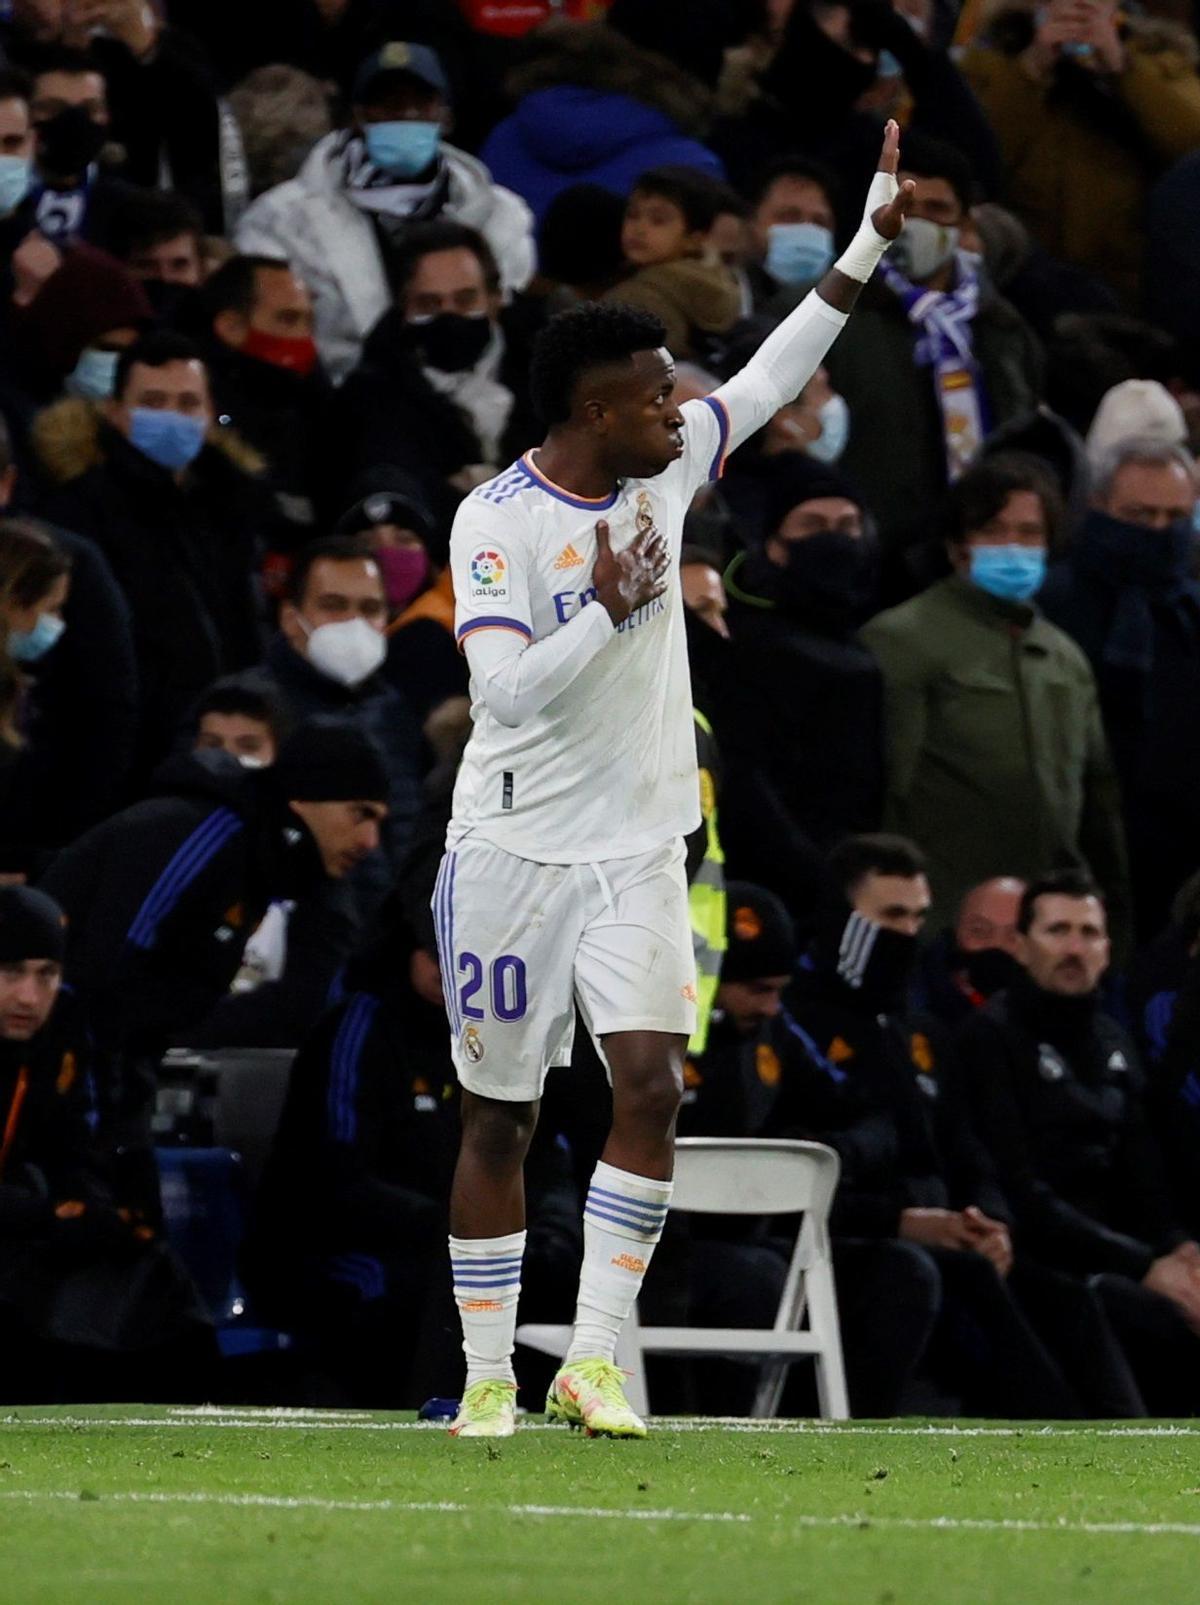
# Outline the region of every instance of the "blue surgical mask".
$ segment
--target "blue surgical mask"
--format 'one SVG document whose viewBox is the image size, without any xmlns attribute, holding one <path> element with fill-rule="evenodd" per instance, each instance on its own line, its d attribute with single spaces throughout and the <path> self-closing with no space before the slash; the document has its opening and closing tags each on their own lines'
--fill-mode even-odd
<svg viewBox="0 0 1200 1605">
<path fill-rule="evenodd" d="M 815 283 L 829 270 L 834 258 L 834 238 L 830 230 L 816 223 L 804 222 L 793 224 L 777 224 L 769 226 L 765 267 L 768 274 L 781 285 L 802 285 Z"/>
<path fill-rule="evenodd" d="M 129 441 L 133 446 L 164 469 L 176 471 L 186 468 L 195 460 L 204 446 L 208 420 L 202 417 L 186 415 L 167 409 L 133 408 L 130 417 Z"/>
<path fill-rule="evenodd" d="M 427 169 L 437 156 L 441 137 L 441 128 L 439 123 L 404 120 L 368 124 L 363 130 L 368 157 L 374 166 L 386 174 L 400 179 L 413 178 Z"/>
<path fill-rule="evenodd" d="M 970 578 L 973 584 L 998 598 L 1016 601 L 1027 601 L 1040 590 L 1046 575 L 1047 557 L 1045 547 L 1029 547 L 1013 544 L 973 546 L 970 551 Z"/>
<path fill-rule="evenodd" d="M 75 368 L 66 380 L 66 390 L 73 395 L 95 400 L 109 399 L 114 395 L 117 370 L 120 354 L 87 347 L 81 354 Z"/>
<path fill-rule="evenodd" d="M 850 428 L 850 414 L 848 404 L 843 396 L 834 392 L 819 408 L 821 434 L 806 446 L 806 454 L 823 463 L 832 464 L 842 456 L 848 439 Z"/>
<path fill-rule="evenodd" d="M 893 52 L 885 48 L 880 50 L 876 63 L 876 74 L 878 79 L 897 79 L 903 75 L 903 66 Z"/>
<path fill-rule="evenodd" d="M 31 162 L 26 158 L 10 155 L 0 155 L 0 216 L 6 216 L 13 212 L 25 198 L 31 186 Z"/>
<path fill-rule="evenodd" d="M 39 615 L 33 628 L 27 631 L 12 631 L 8 638 L 8 650 L 13 660 L 23 663 L 35 662 L 45 656 L 57 643 L 66 628 L 63 620 L 53 614 L 46 613 Z"/>
</svg>

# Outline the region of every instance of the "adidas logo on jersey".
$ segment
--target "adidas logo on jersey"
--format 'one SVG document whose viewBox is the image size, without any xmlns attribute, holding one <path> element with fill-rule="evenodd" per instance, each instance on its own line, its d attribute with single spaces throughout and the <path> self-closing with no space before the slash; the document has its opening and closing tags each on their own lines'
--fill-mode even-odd
<svg viewBox="0 0 1200 1605">
<path fill-rule="evenodd" d="M 568 544 L 559 555 L 555 561 L 553 568 L 557 571 L 567 570 L 582 565 L 584 560 L 572 545 Z"/>
</svg>

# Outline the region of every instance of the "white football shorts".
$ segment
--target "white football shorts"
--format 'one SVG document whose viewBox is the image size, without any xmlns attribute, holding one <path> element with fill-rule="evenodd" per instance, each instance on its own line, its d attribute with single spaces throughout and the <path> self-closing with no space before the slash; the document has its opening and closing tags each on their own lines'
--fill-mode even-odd
<svg viewBox="0 0 1200 1605">
<path fill-rule="evenodd" d="M 696 976 L 685 873 L 685 845 L 680 839 L 635 857 L 572 865 L 543 864 L 517 857 L 470 835 L 445 852 L 432 902 L 455 1066 L 462 1085 L 478 1095 L 512 1102 L 539 1099 L 549 1067 L 570 1063 L 577 1004 L 603 1058 L 599 1038 L 614 1032 L 645 1030 L 690 1036 L 695 1024 Z"/>
</svg>

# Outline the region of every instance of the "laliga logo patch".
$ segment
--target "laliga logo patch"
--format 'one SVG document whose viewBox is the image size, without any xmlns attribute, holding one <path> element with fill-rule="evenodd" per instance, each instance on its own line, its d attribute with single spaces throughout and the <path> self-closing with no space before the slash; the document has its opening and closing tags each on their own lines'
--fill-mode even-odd
<svg viewBox="0 0 1200 1605">
<path fill-rule="evenodd" d="M 479 549 L 472 557 L 470 565 L 470 595 L 472 601 L 485 601 L 491 603 L 509 601 L 508 563 L 506 555 L 501 548 Z"/>
<path fill-rule="evenodd" d="M 478 1031 L 474 1026 L 468 1026 L 464 1034 L 463 1045 L 463 1050 L 466 1057 L 471 1063 L 476 1064 L 480 1062 L 484 1056 L 485 1050 Z"/>
</svg>

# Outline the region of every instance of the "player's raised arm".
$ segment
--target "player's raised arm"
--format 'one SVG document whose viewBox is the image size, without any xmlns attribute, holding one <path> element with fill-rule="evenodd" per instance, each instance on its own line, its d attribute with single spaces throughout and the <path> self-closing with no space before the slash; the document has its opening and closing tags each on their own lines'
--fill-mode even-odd
<svg viewBox="0 0 1200 1605">
<path fill-rule="evenodd" d="M 730 423 L 726 451 L 748 438 L 803 389 L 822 361 L 846 320 L 862 288 L 891 242 L 898 237 L 913 195 L 913 183 L 898 184 L 899 130 L 895 121 L 888 121 L 878 169 L 869 188 L 862 224 L 837 262 L 791 314 L 764 340 L 753 359 L 711 398 L 724 405 Z"/>
</svg>

